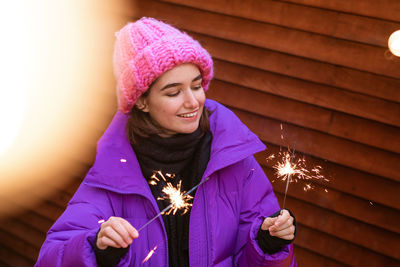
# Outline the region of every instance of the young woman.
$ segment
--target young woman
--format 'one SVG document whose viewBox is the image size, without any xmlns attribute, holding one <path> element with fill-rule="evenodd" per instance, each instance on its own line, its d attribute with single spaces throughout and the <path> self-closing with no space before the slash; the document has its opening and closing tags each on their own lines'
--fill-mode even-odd
<svg viewBox="0 0 400 267">
<path fill-rule="evenodd" d="M 211 56 L 194 39 L 171 26 L 151 18 L 143 18 L 133 23 L 129 23 L 118 32 L 114 55 L 114 68 L 117 81 L 117 93 L 119 110 L 98 144 L 96 161 L 62 215 L 51 228 L 43 245 L 36 266 L 232 266 L 296 266 L 292 245 L 296 229 L 293 215 L 289 211 L 280 209 L 270 183 L 252 154 L 266 149 L 262 143 L 231 111 L 214 101 L 206 99 L 205 94 L 213 74 Z M 183 192 L 199 185 L 191 194 L 194 198 L 192 207 L 187 212 L 165 213 L 146 226 L 141 228 L 171 203 L 163 191 L 167 181 L 177 189 L 181 185 Z M 166 180 L 152 178 L 156 171 L 158 175 L 164 175 Z M 150 252 L 152 256 L 146 259 Z"/>
</svg>

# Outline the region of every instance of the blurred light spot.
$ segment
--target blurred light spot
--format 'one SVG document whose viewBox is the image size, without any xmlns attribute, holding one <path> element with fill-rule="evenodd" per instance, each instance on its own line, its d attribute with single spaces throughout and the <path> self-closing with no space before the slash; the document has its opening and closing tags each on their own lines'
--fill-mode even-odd
<svg viewBox="0 0 400 267">
<path fill-rule="evenodd" d="M 112 72 L 112 55 L 115 38 L 114 34 L 131 18 L 136 18 L 134 2 L 122 0 L 111 1 L 99 0 L 13 0 L 0 2 L 0 30 L 2 37 L 0 45 L 0 175 L 0 216 L 8 211 L 16 213 L 16 206 L 8 201 L 24 198 L 19 202 L 27 207 L 35 205 L 42 198 L 59 188 L 63 188 L 68 181 L 87 172 L 87 166 L 92 163 L 96 152 L 95 145 L 116 111 L 115 82 Z"/>
<path fill-rule="evenodd" d="M 119 160 L 123 163 L 126 163 L 128 161 L 125 159 L 121 159 Z"/>
<path fill-rule="evenodd" d="M 389 49 L 393 55 L 400 57 L 400 30 L 396 30 L 398 31 L 393 32 L 390 36 L 388 40 L 388 45 Z"/>
<path fill-rule="evenodd" d="M 24 31 L 26 22 L 23 18 L 24 14 L 21 10 L 24 4 L 19 1 L 5 1 L 0 3 L 0 27 L 2 36 L 7 38 L 0 41 L 0 56 L 1 60 L 0 65 L 1 80 L 0 103 L 0 123 L 1 127 L 0 136 L 0 156 L 5 154 L 6 150 L 11 147 L 17 137 L 22 125 L 25 102 L 24 93 L 28 84 L 29 74 L 29 64 L 32 58 L 30 48 L 28 44 L 29 38 L 29 34 L 20 34 Z"/>
</svg>

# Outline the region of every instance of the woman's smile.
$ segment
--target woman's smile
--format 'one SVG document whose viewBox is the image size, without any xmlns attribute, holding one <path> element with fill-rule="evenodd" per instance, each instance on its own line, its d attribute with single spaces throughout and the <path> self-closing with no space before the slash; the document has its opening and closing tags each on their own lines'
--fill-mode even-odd
<svg viewBox="0 0 400 267">
<path fill-rule="evenodd" d="M 178 133 L 192 133 L 199 127 L 199 123 L 204 107 L 206 97 L 203 89 L 201 85 L 202 77 L 197 66 L 190 63 L 186 63 L 177 66 L 161 75 L 152 86 L 148 95 L 144 98 L 138 100 L 138 104 L 145 107 L 142 111 L 149 113 L 151 118 L 159 124 L 164 129 L 166 133 L 170 135 Z"/>
</svg>

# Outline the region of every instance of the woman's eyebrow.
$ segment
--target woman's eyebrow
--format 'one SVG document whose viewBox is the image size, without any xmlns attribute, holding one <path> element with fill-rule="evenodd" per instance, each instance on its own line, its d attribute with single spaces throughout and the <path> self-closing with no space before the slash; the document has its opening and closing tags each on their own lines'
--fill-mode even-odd
<svg viewBox="0 0 400 267">
<path fill-rule="evenodd" d="M 182 83 L 170 83 L 172 84 L 168 84 L 161 88 L 160 91 L 162 91 L 169 88 L 182 85 Z M 199 75 L 192 80 L 192 82 L 198 81 L 198 80 L 202 79 L 202 75 L 201 74 Z"/>
<path fill-rule="evenodd" d="M 200 74 L 192 80 L 192 82 L 202 79 L 202 75 Z"/>
<path fill-rule="evenodd" d="M 160 91 L 162 91 L 171 87 L 173 87 L 178 86 L 183 84 L 180 83 L 170 83 L 172 84 L 168 84 L 161 88 Z"/>
</svg>

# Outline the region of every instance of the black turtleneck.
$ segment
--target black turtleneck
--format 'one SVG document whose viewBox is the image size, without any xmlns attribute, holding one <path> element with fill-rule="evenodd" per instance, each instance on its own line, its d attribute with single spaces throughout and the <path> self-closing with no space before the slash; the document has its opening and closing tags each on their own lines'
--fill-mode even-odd
<svg viewBox="0 0 400 267">
<path fill-rule="evenodd" d="M 199 183 L 209 160 L 211 141 L 212 137 L 211 133 L 203 133 L 200 128 L 191 134 L 178 134 L 171 137 L 165 138 L 155 135 L 148 138 L 137 138 L 137 142 L 132 146 L 137 156 L 142 171 L 145 178 L 149 181 L 155 171 L 161 171 L 167 179 L 170 182 L 175 186 L 181 181 L 182 191 L 188 191 Z M 188 245 L 190 210 L 183 215 L 179 210 L 176 214 L 162 215 L 168 238 L 169 262 L 169 266 L 184 267 L 189 266 L 189 260 Z M 161 211 L 171 203 L 167 200 L 156 200 L 163 196 L 162 189 L 166 184 L 162 179 L 157 185 L 150 185 L 151 191 L 157 202 Z M 165 176 L 166 173 L 174 174 L 175 178 L 171 179 Z M 195 191 L 190 194 L 194 197 Z"/>
</svg>

